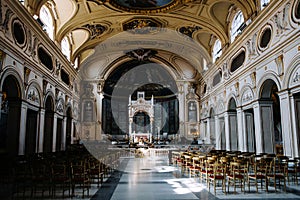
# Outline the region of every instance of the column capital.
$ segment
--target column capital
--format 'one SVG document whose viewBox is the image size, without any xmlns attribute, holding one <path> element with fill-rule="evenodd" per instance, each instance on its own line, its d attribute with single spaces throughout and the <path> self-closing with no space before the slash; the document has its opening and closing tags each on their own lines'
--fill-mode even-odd
<svg viewBox="0 0 300 200">
<path fill-rule="evenodd" d="M 285 96 L 289 96 L 290 94 L 291 93 L 287 90 L 282 90 L 284 91 L 280 91 L 276 94 L 278 94 L 279 98 L 281 98 Z"/>
</svg>

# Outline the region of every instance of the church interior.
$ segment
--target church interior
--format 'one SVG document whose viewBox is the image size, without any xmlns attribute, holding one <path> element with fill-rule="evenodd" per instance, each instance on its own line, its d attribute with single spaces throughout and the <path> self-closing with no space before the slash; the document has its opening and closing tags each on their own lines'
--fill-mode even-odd
<svg viewBox="0 0 300 200">
<path fill-rule="evenodd" d="M 0 0 L 0 160 L 0 199 L 100 199 L 104 200 L 169 199 L 269 199 L 283 198 L 300 199 L 300 0 L 92 0 Z"/>
</svg>

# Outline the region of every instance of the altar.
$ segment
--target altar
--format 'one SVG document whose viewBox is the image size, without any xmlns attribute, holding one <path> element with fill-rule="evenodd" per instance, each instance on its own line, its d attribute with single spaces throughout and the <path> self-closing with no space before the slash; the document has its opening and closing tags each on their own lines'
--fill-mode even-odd
<svg viewBox="0 0 300 200">
<path fill-rule="evenodd" d="M 152 134 L 150 133 L 137 133 L 133 132 L 131 135 L 134 143 L 140 142 L 142 138 L 145 142 L 145 138 L 146 139 L 150 142 L 152 142 L 152 136 L 151 138 Z"/>
<path fill-rule="evenodd" d="M 129 111 L 129 133 L 130 141 L 134 143 L 138 143 L 142 140 L 143 142 L 152 143 L 153 126 L 154 122 L 154 97 L 152 96 L 151 100 L 146 100 L 145 97 L 145 92 L 137 92 L 137 100 L 132 100 L 130 95 L 129 98 L 129 103 L 128 107 Z"/>
</svg>

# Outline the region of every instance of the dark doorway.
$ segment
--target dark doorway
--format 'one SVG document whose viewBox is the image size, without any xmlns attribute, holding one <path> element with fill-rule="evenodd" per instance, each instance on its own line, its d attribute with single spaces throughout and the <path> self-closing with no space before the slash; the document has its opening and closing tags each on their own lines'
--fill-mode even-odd
<svg viewBox="0 0 300 200">
<path fill-rule="evenodd" d="M 44 134 L 43 151 L 46 152 L 52 152 L 53 138 L 53 130 L 54 112 L 54 107 L 53 98 L 50 96 L 48 96 L 46 100 L 45 107 L 45 117 L 44 130 Z"/>
<path fill-rule="evenodd" d="M 57 118 L 57 124 L 56 139 L 56 151 L 61 151 L 62 141 L 62 124 L 63 120 L 59 118 Z"/>
<path fill-rule="evenodd" d="M 38 112 L 30 109 L 28 109 L 27 112 L 26 130 L 25 147 L 25 154 L 27 155 L 31 155 L 35 153 L 36 151 L 36 147 L 37 141 L 36 143 L 37 133 L 37 122 Z"/>
</svg>

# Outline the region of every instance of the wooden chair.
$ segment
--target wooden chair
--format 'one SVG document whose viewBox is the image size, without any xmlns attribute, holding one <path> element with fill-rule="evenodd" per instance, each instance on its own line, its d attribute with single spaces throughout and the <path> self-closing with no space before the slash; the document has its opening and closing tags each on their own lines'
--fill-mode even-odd
<svg viewBox="0 0 300 200">
<path fill-rule="evenodd" d="M 253 163 L 249 163 L 250 166 L 248 166 L 248 189 L 250 193 L 250 187 L 252 182 L 254 182 L 256 188 L 256 192 L 258 192 L 258 185 L 259 181 L 261 185 L 261 190 L 263 187 L 263 183 L 266 182 L 266 169 L 267 163 L 262 159 L 263 160 L 258 160 Z"/>
<path fill-rule="evenodd" d="M 234 193 L 236 193 L 236 188 L 237 184 L 242 189 L 240 190 L 245 192 L 245 181 L 247 177 L 247 164 L 243 162 L 231 162 L 230 164 L 230 168 L 227 176 L 228 184 L 228 192 L 229 194 L 229 189 L 232 184 L 234 187 Z"/>
<path fill-rule="evenodd" d="M 71 195 L 70 191 L 71 189 L 71 180 L 69 166 L 64 164 L 53 164 L 51 168 L 51 176 L 52 190 L 52 194 L 53 198 L 56 194 L 57 187 L 58 189 L 59 187 L 62 191 L 62 194 L 64 198 L 64 195 L 65 191 L 69 191 L 69 198 Z"/>
<path fill-rule="evenodd" d="M 88 197 L 89 195 L 90 181 L 89 176 L 89 172 L 86 167 L 86 165 L 72 165 L 71 168 L 71 180 L 72 190 L 72 194 L 73 196 L 75 192 L 75 188 L 77 187 L 82 189 L 82 196 L 84 199 L 85 193 L 86 190 L 87 192 Z"/>
<path fill-rule="evenodd" d="M 274 188 L 275 188 L 275 192 L 277 192 L 277 180 L 279 184 L 279 188 L 281 185 L 281 180 L 283 180 L 284 184 L 284 190 L 286 193 L 286 180 L 288 175 L 287 170 L 287 163 L 283 162 L 279 162 L 274 158 L 270 163 L 268 166 L 267 171 L 267 177 L 266 188 L 268 193 L 268 185 L 270 184 L 271 180 L 273 180 Z"/>
<path fill-rule="evenodd" d="M 208 187 L 210 192 L 210 185 L 213 184 L 214 188 L 214 193 L 216 196 L 216 189 L 218 182 L 222 181 L 221 182 L 222 190 L 226 195 L 226 174 L 227 168 L 225 163 L 221 163 L 215 162 L 216 163 L 212 164 L 213 168 L 213 173 L 211 174 L 209 174 L 208 181 Z"/>
</svg>

